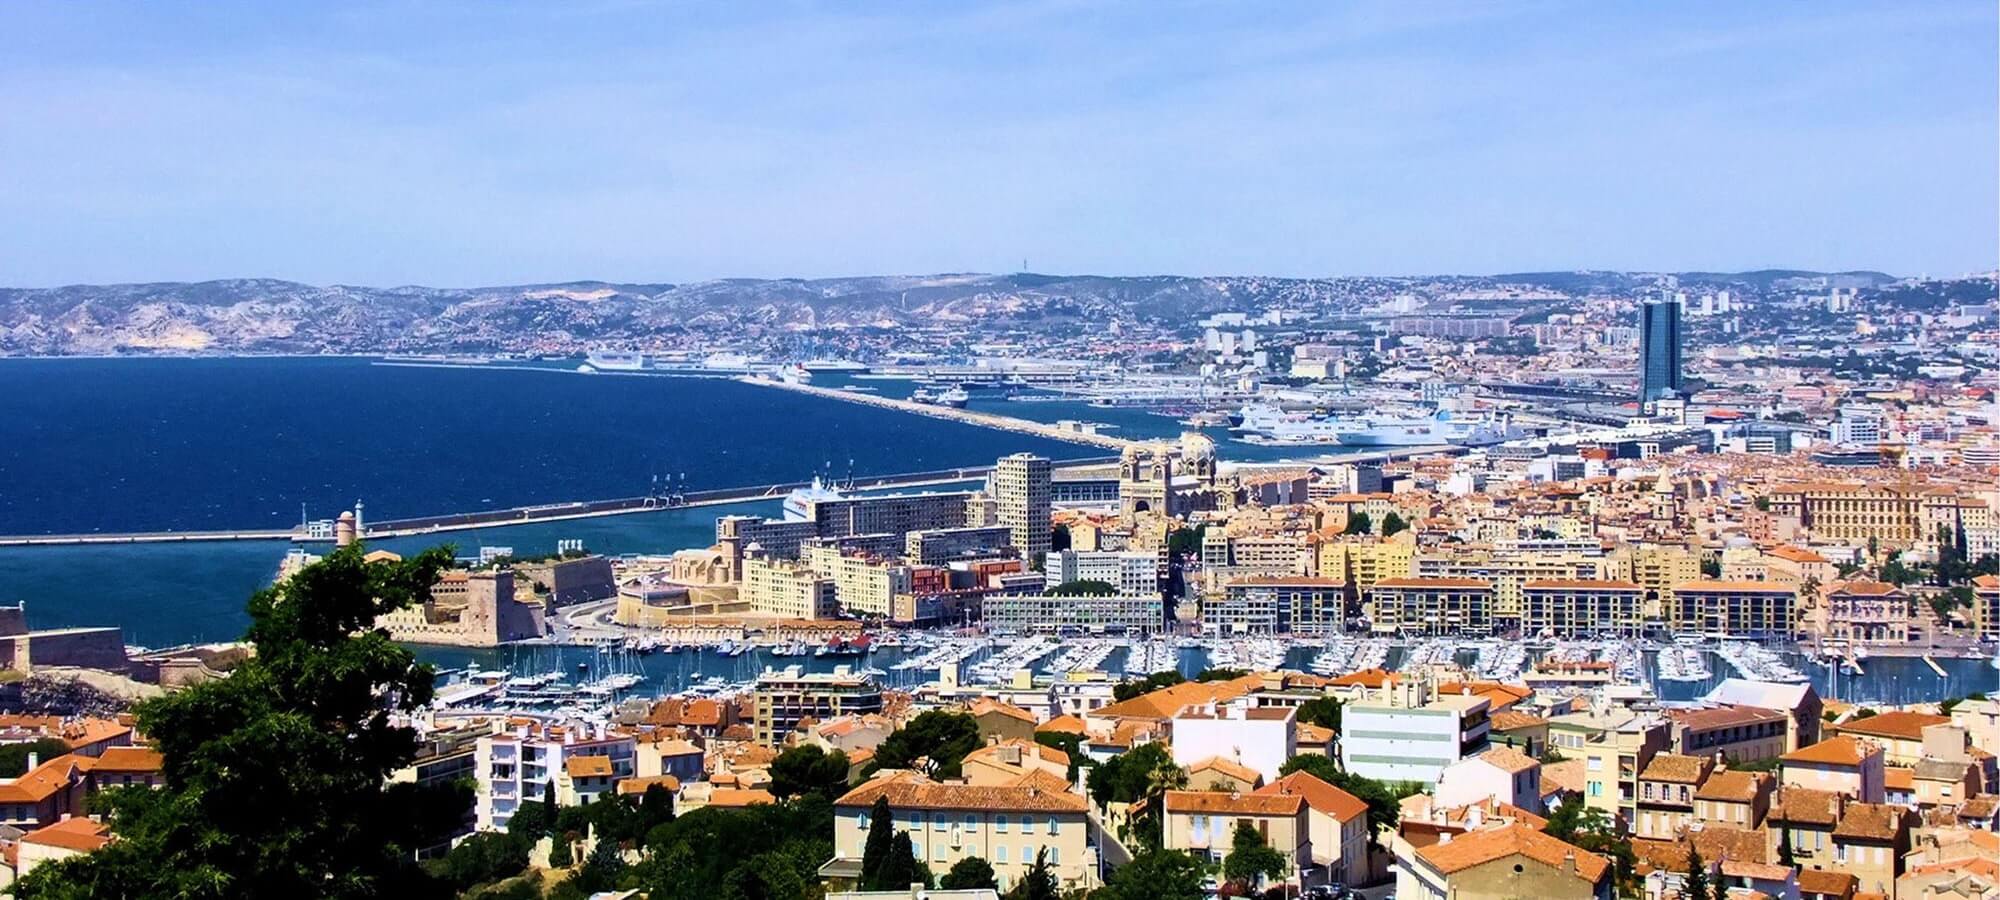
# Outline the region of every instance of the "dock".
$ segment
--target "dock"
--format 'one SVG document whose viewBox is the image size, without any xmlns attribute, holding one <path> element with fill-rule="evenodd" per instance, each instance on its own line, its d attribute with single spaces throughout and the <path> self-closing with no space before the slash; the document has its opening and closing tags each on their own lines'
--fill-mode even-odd
<svg viewBox="0 0 2000 900">
<path fill-rule="evenodd" d="M 418 536 L 489 527 L 529 524 L 779 499 L 811 482 L 795 481 L 672 494 L 551 503 L 430 516 L 364 522 L 363 539 Z M 331 538 L 310 536 L 300 529 L 240 530 L 26 535 L 0 535 L 0 547 L 101 545 L 235 541 L 327 542 Z M 993 469 L 990 464 L 856 479 L 842 485 L 843 489 L 861 492 L 892 488 L 934 486 L 983 479 Z M 1100 465 L 1118 460 L 1116 456 L 1071 459 L 1054 462 L 1057 468 Z"/>
<path fill-rule="evenodd" d="M 810 385 L 756 377 L 741 377 L 740 382 L 756 386 L 789 390 L 821 397 L 926 416 L 1049 439 L 1089 445 L 1120 451 L 1133 447 L 1159 443 L 1159 441 L 1136 440 L 1099 433 L 1066 429 L 1056 425 L 989 413 L 921 403 L 874 394 L 816 387 Z"/>
</svg>

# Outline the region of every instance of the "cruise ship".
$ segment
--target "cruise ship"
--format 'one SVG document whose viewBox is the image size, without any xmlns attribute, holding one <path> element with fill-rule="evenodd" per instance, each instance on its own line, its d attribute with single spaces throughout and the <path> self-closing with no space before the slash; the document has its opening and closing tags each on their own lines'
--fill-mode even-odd
<svg viewBox="0 0 2000 900">
<path fill-rule="evenodd" d="M 1274 404 L 1248 404 L 1230 416 L 1231 430 L 1240 434 L 1239 439 L 1249 443 L 1272 444 L 1328 444 L 1341 443 L 1344 434 L 1359 427 L 1353 423 L 1338 418 L 1285 410 Z"/>
<path fill-rule="evenodd" d="M 1455 419 L 1445 409 L 1431 416 L 1367 416 L 1347 430 L 1340 433 L 1339 440 L 1342 445 L 1364 447 L 1397 447 L 1443 445 L 1485 446 L 1527 437 L 1527 432 L 1503 419 Z"/>
<path fill-rule="evenodd" d="M 587 364 L 593 369 L 601 371 L 631 371 L 643 369 L 646 361 L 645 356 L 637 352 L 602 350 L 595 350 L 587 354 Z"/>
</svg>

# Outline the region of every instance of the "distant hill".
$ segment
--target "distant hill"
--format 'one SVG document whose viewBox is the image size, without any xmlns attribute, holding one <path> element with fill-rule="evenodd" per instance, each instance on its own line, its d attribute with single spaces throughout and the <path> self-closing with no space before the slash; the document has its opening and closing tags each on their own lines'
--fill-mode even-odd
<svg viewBox="0 0 2000 900">
<path fill-rule="evenodd" d="M 1301 278 L 946 273 L 815 279 L 729 279 L 683 284 L 584 281 L 466 288 L 318 286 L 273 279 L 252 279 L 0 289 L 0 355 L 55 355 L 162 352 L 415 352 L 572 351 L 601 343 L 642 342 L 659 335 L 786 329 L 971 324 L 1049 328 L 1119 319 L 1184 324 L 1209 312 L 1277 307 L 1331 312 L 1373 308 L 1398 293 L 1509 285 L 1539 286 L 1568 293 L 1629 290 L 1654 282 L 1650 274 L 1585 271 L 1484 276 Z M 1786 278 L 1818 277 L 1821 273 L 1774 270 L 1736 274 L 1686 273 L 1683 282 L 1739 283 L 1761 290 Z M 1878 285 L 1892 280 L 1879 272 L 1836 273 Z"/>
</svg>

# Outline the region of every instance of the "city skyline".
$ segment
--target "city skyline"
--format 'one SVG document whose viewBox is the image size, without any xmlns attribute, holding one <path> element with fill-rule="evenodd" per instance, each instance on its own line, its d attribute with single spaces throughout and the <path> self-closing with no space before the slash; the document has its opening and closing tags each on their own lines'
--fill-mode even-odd
<svg viewBox="0 0 2000 900">
<path fill-rule="evenodd" d="M 966 271 L 1234 274 L 1286 276 L 1621 270 L 1869 269 L 1933 277 L 1993 269 L 1996 105 L 1994 70 L 1994 10 L 1974 4 L 1608 11 L 1555 4 L 1391 14 L 1378 9 L 1289 10 L 1254 24 L 1209 11 L 1031 5 L 949 11 L 694 11 L 612 3 L 576 10 L 373 7 L 207 8 L 190 17 L 108 5 L 11 12 L 19 42 L 0 65 L 12 133 L 0 164 L 27 177 L 0 193 L 0 237 L 16 250 L 0 268 L 7 286 L 275 277 L 323 284 L 503 284 L 595 279 L 632 282 Z"/>
</svg>

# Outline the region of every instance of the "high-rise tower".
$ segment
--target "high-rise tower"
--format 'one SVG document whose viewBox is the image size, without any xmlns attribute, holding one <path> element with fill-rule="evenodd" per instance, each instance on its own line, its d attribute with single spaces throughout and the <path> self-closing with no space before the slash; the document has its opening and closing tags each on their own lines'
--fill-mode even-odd
<svg viewBox="0 0 2000 900">
<path fill-rule="evenodd" d="M 1640 401 L 1642 405 L 1665 399 L 1684 398 L 1682 374 L 1682 347 L 1681 324 L 1683 305 L 1679 294 L 1667 292 L 1643 302 L 1640 328 Z"/>
<path fill-rule="evenodd" d="M 1037 554 L 1046 554 L 1050 548 L 1052 493 L 1050 460 L 1033 454 L 1017 453 L 997 460 L 993 480 L 996 510 L 999 523 L 1009 529 L 1011 541 L 1026 560 L 1033 560 Z"/>
</svg>

